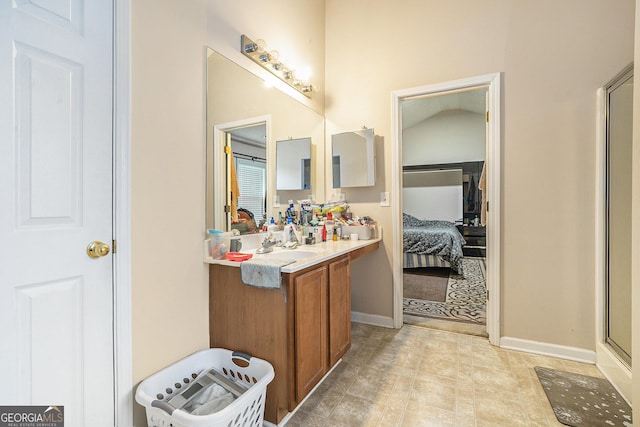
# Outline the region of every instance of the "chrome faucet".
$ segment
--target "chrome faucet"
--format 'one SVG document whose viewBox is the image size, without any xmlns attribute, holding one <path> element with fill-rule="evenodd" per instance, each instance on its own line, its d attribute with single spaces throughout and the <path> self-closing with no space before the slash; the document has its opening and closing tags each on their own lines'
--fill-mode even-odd
<svg viewBox="0 0 640 427">
<path fill-rule="evenodd" d="M 277 245 L 277 241 L 273 232 L 269 232 L 269 233 L 265 238 L 262 243 L 260 248 L 257 249 L 256 253 L 268 253 L 273 251 L 273 247 Z"/>
</svg>

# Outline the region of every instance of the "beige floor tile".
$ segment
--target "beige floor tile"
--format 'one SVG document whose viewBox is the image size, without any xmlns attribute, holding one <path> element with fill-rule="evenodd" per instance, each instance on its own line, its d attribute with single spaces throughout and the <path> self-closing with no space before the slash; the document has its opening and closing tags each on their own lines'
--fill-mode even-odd
<svg viewBox="0 0 640 427">
<path fill-rule="evenodd" d="M 355 427 L 442 426 L 478 427 L 523 426 L 536 427 L 559 426 L 533 368 L 537 366 L 602 377 L 596 366 L 493 347 L 485 338 L 411 326 L 396 330 L 354 323 L 352 329 L 352 347 L 332 373 L 305 402 L 287 424 L 288 427 L 343 426 Z"/>
<path fill-rule="evenodd" d="M 425 406 L 431 406 L 450 411 L 455 411 L 456 386 L 454 382 L 447 382 L 443 377 L 431 377 L 431 379 L 424 379 L 427 377 L 422 377 L 415 380 L 413 387 L 413 391 L 409 398 L 406 411 L 420 412 L 420 407 Z"/>
<path fill-rule="evenodd" d="M 499 392 L 510 393 L 517 392 L 519 383 L 516 378 L 512 375 L 510 371 L 506 371 L 494 368 L 489 368 L 481 366 L 475 366 L 473 373 L 473 381 L 476 392 L 480 389 L 491 391 L 493 389 Z"/>
<path fill-rule="evenodd" d="M 385 409 L 381 422 L 380 427 L 396 427 L 401 425 L 402 419 L 405 411 L 404 410 L 405 405 L 402 404 L 402 402 L 394 402 L 394 404 L 388 405 Z"/>
<path fill-rule="evenodd" d="M 401 426 L 454 426 L 455 413 L 450 411 L 444 410 L 440 408 L 425 405 L 414 410 L 408 406 L 404 414 Z"/>
<path fill-rule="evenodd" d="M 297 411 L 290 420 L 286 424 L 287 427 L 322 427 L 326 425 L 327 420 L 326 418 L 300 411 Z"/>
<path fill-rule="evenodd" d="M 336 426 L 377 426 L 382 420 L 384 413 L 384 406 L 374 404 L 369 400 L 347 394 L 330 414 L 327 425 Z"/>
<path fill-rule="evenodd" d="M 446 357 L 444 357 L 438 354 L 431 357 L 424 357 L 421 362 L 418 368 L 418 372 L 425 374 L 432 374 L 454 379 L 458 377 L 458 363 L 457 358 L 453 359 Z"/>
</svg>

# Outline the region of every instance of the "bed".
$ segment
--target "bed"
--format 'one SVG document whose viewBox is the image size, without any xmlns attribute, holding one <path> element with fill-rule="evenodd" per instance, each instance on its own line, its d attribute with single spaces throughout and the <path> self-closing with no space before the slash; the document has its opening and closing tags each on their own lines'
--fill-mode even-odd
<svg viewBox="0 0 640 427">
<path fill-rule="evenodd" d="M 434 267 L 450 267 L 458 273 L 462 272 L 463 247 L 466 243 L 463 237 L 453 223 L 440 220 L 422 220 L 403 212 L 403 268 Z"/>
</svg>

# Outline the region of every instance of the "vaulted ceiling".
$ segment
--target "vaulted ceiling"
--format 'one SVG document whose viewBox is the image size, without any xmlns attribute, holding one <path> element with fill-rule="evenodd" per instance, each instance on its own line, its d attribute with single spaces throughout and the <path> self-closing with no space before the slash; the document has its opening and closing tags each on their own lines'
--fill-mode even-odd
<svg viewBox="0 0 640 427">
<path fill-rule="evenodd" d="M 407 129 L 435 115 L 445 111 L 449 111 L 462 110 L 480 114 L 484 114 L 486 110 L 485 96 L 487 91 L 486 88 L 475 89 L 439 95 L 433 95 L 406 100 L 402 102 L 402 128 Z"/>
</svg>

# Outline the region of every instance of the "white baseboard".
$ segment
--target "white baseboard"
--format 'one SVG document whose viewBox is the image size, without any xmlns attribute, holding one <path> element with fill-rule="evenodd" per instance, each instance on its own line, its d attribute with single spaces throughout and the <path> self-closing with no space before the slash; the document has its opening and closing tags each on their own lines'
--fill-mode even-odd
<svg viewBox="0 0 640 427">
<path fill-rule="evenodd" d="M 351 319 L 353 322 L 360 323 L 389 328 L 393 328 L 393 317 L 388 317 L 357 312 L 351 311 Z"/>
<path fill-rule="evenodd" d="M 595 351 L 572 347 L 548 343 L 527 340 L 509 337 L 500 337 L 500 347 L 507 349 L 548 356 L 585 363 L 595 364 L 596 360 L 596 356 Z"/>
</svg>

